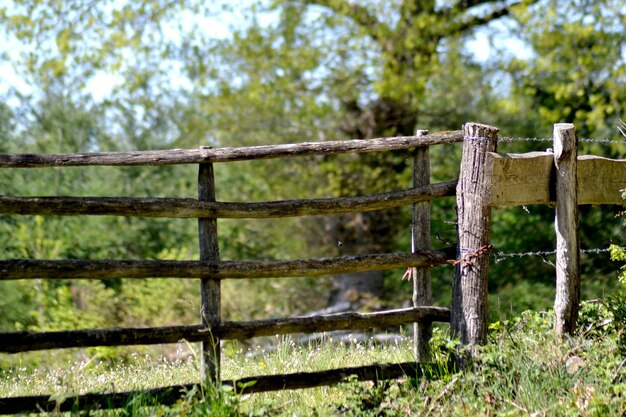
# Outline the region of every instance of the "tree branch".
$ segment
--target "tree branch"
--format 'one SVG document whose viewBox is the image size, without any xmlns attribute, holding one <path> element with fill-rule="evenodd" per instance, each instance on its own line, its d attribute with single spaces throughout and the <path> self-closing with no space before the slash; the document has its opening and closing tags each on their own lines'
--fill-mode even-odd
<svg viewBox="0 0 626 417">
<path fill-rule="evenodd" d="M 464 18 L 459 16 L 471 8 L 489 3 L 497 3 L 493 0 L 467 0 L 463 1 L 459 1 L 456 5 L 442 10 L 438 13 L 440 17 L 452 21 L 447 27 L 445 35 L 454 35 L 462 33 L 477 27 L 485 25 L 492 21 L 500 18 L 509 15 L 514 7 L 522 5 L 530 5 L 535 3 L 539 0 L 522 0 L 494 8 L 490 13 L 478 16 L 473 16 L 469 15 L 469 18 Z M 459 21 L 454 21 L 459 17 Z"/>
<path fill-rule="evenodd" d="M 521 0 L 523 1 L 516 2 L 500 7 L 493 9 L 490 13 L 479 16 L 472 16 L 469 18 L 456 22 L 452 22 L 447 28 L 447 34 L 450 35 L 460 34 L 474 28 L 488 24 L 490 22 L 505 16 L 509 15 L 514 7 L 522 5 L 530 5 L 535 3 L 539 0 Z M 466 5 L 465 9 L 490 2 L 486 0 L 476 0 L 474 1 L 461 2 Z"/>
<path fill-rule="evenodd" d="M 486 4 L 491 3 L 503 3 L 503 0 L 460 0 L 453 4 L 448 7 L 442 8 L 438 13 L 439 15 L 444 17 L 453 18 L 467 11 L 472 8 Z M 505 5 L 504 7 L 510 7 L 510 5 Z"/>
<path fill-rule="evenodd" d="M 458 4 L 462 6 L 464 9 L 468 9 L 473 7 L 487 3 L 493 3 L 497 1 L 498 0 L 466 0 L 464 1 L 460 1 Z"/>
<path fill-rule="evenodd" d="M 296 0 L 306 5 L 313 5 L 325 8 L 350 19 L 366 31 L 369 36 L 385 49 L 388 50 L 389 46 L 388 40 L 390 31 L 389 26 L 379 20 L 365 7 L 360 5 L 356 2 L 343 0 Z"/>
<path fill-rule="evenodd" d="M 492 12 L 486 15 L 482 16 L 476 16 L 464 21 L 460 22 L 455 25 L 454 24 L 449 27 L 450 31 L 449 34 L 459 34 L 479 26 L 482 26 L 492 21 L 504 16 L 508 15 L 510 12 L 510 7 L 507 6 L 502 8 L 493 10 Z"/>
</svg>

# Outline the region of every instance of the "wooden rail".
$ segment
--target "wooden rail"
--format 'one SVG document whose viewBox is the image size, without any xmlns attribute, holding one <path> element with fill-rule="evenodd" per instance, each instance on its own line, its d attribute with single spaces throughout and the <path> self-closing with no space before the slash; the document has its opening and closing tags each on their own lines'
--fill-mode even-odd
<svg viewBox="0 0 626 417">
<path fill-rule="evenodd" d="M 238 340 L 271 335 L 299 333 L 313 333 L 340 330 L 361 330 L 394 326 L 412 322 L 450 322 L 450 312 L 448 308 L 430 306 L 409 308 L 369 313 L 359 313 L 353 312 L 319 316 L 286 318 L 243 322 L 222 321 L 210 328 L 203 325 L 162 327 L 154 328 L 95 329 L 46 332 L 20 332 L 0 333 L 0 352 L 11 353 L 47 349 L 105 346 L 142 345 L 176 343 L 185 340 L 189 342 L 197 342 L 205 340 L 209 332 L 215 337 L 225 340 Z"/>
<path fill-rule="evenodd" d="M 366 366 L 341 368 L 315 372 L 305 372 L 276 375 L 267 375 L 248 377 L 232 380 L 221 380 L 222 385 L 233 387 L 236 392 L 244 394 L 249 393 L 267 392 L 279 390 L 311 388 L 355 380 L 360 381 L 377 381 L 404 377 L 426 379 L 438 378 L 443 375 L 449 374 L 450 368 L 407 362 L 405 363 L 370 365 Z M 122 408 L 135 398 L 143 398 L 148 397 L 161 404 L 170 405 L 175 403 L 190 392 L 202 392 L 203 388 L 200 384 L 187 384 L 132 391 L 103 394 L 97 394 L 93 393 L 70 396 L 60 403 L 51 399 L 49 395 L 26 396 L 7 398 L 0 398 L 0 410 L 5 413 L 42 412 L 62 412 L 78 410 Z"/>
<path fill-rule="evenodd" d="M 0 196 L 0 214 L 37 215 L 104 215 L 179 218 L 272 218 L 302 216 L 325 215 L 372 211 L 412 204 L 454 195 L 456 187 L 456 180 L 404 190 L 353 197 L 308 199 L 250 203 L 197 201 L 193 199 L 155 198 L 117 198 L 95 197 L 28 197 Z"/>
<path fill-rule="evenodd" d="M 400 137 L 317 142 L 309 142 L 294 144 L 271 145 L 231 148 L 213 148 L 205 146 L 195 149 L 184 149 L 145 151 L 62 154 L 0 154 L 0 168 L 32 168 L 70 166 L 154 166 L 184 164 L 197 164 L 308 156 L 334 155 L 344 153 L 357 153 L 409 149 L 420 146 L 429 146 L 437 144 L 459 142 L 463 141 L 463 134 L 460 130 L 430 134 L 425 136 L 406 136 Z"/>
<path fill-rule="evenodd" d="M 207 147 L 185 150 L 38 155 L 34 154 L 0 154 L 0 168 L 35 168 L 77 166 L 115 166 L 199 164 L 198 199 L 86 197 L 45 196 L 41 197 L 0 196 L 0 214 L 23 215 L 106 215 L 197 219 L 201 257 L 199 261 L 119 260 L 57 260 L 11 259 L 0 260 L 0 280 L 33 279 L 75 279 L 158 278 L 201 279 L 202 311 L 199 325 L 149 328 L 94 329 L 48 332 L 20 332 L 0 333 L 0 352 L 14 353 L 34 350 L 171 343 L 183 340 L 202 343 L 202 383 L 219 381 L 220 340 L 241 339 L 279 334 L 322 332 L 336 330 L 356 330 L 394 326 L 413 322 L 422 323 L 427 330 L 433 321 L 449 322 L 450 309 L 425 305 L 417 307 L 363 314 L 354 312 L 330 315 L 236 322 L 222 321 L 220 313 L 220 280 L 279 277 L 308 277 L 365 271 L 412 268 L 416 277 L 416 270 L 452 262 L 455 256 L 454 248 L 436 251 L 425 241 L 410 253 L 385 253 L 287 261 L 220 261 L 217 228 L 217 218 L 275 218 L 295 216 L 328 215 L 379 210 L 430 201 L 455 194 L 456 180 L 430 185 L 425 171 L 418 174 L 425 179 L 409 189 L 356 197 L 322 198 L 249 203 L 217 201 L 212 163 L 274 158 L 333 155 L 342 153 L 398 150 L 463 141 L 462 131 L 403 137 L 215 149 Z M 339 382 L 354 374 L 360 379 L 376 379 L 401 376 L 415 371 L 415 365 L 397 364 L 347 368 L 319 372 L 251 377 L 236 381 L 220 381 L 225 384 L 253 383 L 245 392 L 255 392 L 310 387 Z M 21 397 L 0 399 L 0 409 L 5 412 L 16 412 L 48 410 L 82 409 L 96 402 L 107 407 L 120 407 L 137 392 L 107 394 L 86 394 L 54 405 L 44 397 Z M 180 395 L 174 386 L 143 391 L 165 402 L 174 402 Z M 429 340 L 418 340 L 423 347 Z M 427 152 L 422 162 L 428 165 Z"/>
<path fill-rule="evenodd" d="M 552 204 L 556 202 L 556 180 L 555 155 L 550 152 L 531 152 L 523 154 L 507 154 L 487 153 L 488 163 L 492 165 L 493 171 L 491 182 L 492 186 L 489 203 L 493 206 L 513 206 L 537 204 Z M 588 155 L 577 157 L 576 169 L 577 173 L 577 192 L 579 205 L 594 204 L 622 204 L 622 190 L 626 185 L 626 160 L 618 160 Z"/>
<path fill-rule="evenodd" d="M 0 281 L 22 279 L 200 278 L 203 305 L 200 325 L 131 329 L 95 329 L 37 333 L 31 332 L 0 333 L 0 351 L 10 353 L 54 348 L 173 343 L 183 340 L 203 342 L 203 381 L 219 381 L 219 339 L 242 339 L 266 335 L 394 326 L 402 323 L 415 322 L 422 339 L 416 341 L 416 354 L 422 360 L 428 357 L 427 344 L 430 323 L 436 321 L 451 322 L 451 333 L 474 347 L 486 340 L 487 278 L 491 207 L 536 204 L 557 204 L 557 232 L 566 243 L 558 247 L 558 294 L 554 309 L 560 314 L 556 331 L 559 335 L 570 332 L 576 315 L 580 284 L 575 257 L 567 255 L 578 250 L 571 231 L 578 204 L 612 204 L 621 202 L 622 190 L 626 188 L 626 161 L 586 156 L 571 158 L 572 152 L 562 148 L 555 128 L 555 154 L 541 152 L 519 155 L 496 154 L 497 128 L 470 122 L 460 131 L 391 138 L 231 148 L 135 152 L 43 155 L 26 154 L 14 155 L 0 154 L 0 168 L 24 168 L 74 166 L 199 164 L 199 199 L 96 198 L 92 197 L 30 197 L 0 196 L 0 214 L 79 215 L 109 215 L 198 219 L 201 258 L 197 261 L 62 260 L 0 259 Z M 428 219 L 428 207 L 416 205 L 413 210 L 412 253 L 386 253 L 288 261 L 220 261 L 217 239 L 217 218 L 261 218 L 334 214 L 375 210 L 425 202 L 454 194 L 456 189 L 459 218 L 459 247 L 436 251 L 429 248 L 427 234 L 418 237 L 417 222 Z M 423 148 L 415 152 L 414 188 L 359 197 L 245 203 L 216 201 L 212 163 L 274 158 L 329 155 L 344 153 L 407 149 L 461 141 L 465 139 L 460 180 L 430 185 L 424 172 L 428 165 L 428 152 Z M 356 313 L 237 322 L 222 321 L 220 315 L 220 282 L 224 279 L 315 276 L 399 268 L 408 269 L 415 280 L 413 308 L 362 314 Z M 348 368 L 310 373 L 250 377 L 235 381 L 220 381 L 239 388 L 244 382 L 246 393 L 310 387 L 343 381 L 354 373 L 359 380 L 408 375 L 425 376 L 425 364 L 417 367 L 412 363 Z M 48 400 L 49 396 L 0 398 L 0 410 L 8 413 L 48 410 L 54 407 L 61 411 L 77 406 L 82 409 L 96 402 L 111 408 L 121 406 L 139 392 L 106 394 L 84 394 L 58 405 Z M 456 267 L 451 310 L 428 306 L 430 278 L 427 273 L 420 274 L 413 268 L 425 268 L 452 262 Z M 141 392 L 171 403 L 181 397 L 180 387 L 164 387 Z M 575 141 L 572 127 L 568 141 Z M 192 389 L 192 384 L 181 388 Z"/>
<path fill-rule="evenodd" d="M 232 279 L 286 277 L 308 277 L 374 270 L 383 270 L 413 267 L 425 267 L 444 264 L 453 258 L 453 248 L 443 251 L 418 251 L 414 253 L 392 253 L 357 255 L 328 258 L 286 261 L 207 261 L 115 260 L 50 260 L 18 259 L 0 260 L 0 280 L 33 279 L 39 278 L 48 279 L 95 279 L 140 278 L 176 278 L 189 279 L 210 276 L 214 279 Z"/>
</svg>

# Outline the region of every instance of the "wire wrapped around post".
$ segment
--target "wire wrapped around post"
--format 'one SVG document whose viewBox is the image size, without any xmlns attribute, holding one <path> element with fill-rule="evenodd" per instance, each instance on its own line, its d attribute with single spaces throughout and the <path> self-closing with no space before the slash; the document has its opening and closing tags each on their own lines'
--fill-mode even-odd
<svg viewBox="0 0 626 417">
<path fill-rule="evenodd" d="M 472 346 L 469 353 L 473 356 L 476 352 L 476 346 L 486 343 L 487 327 L 487 291 L 489 258 L 486 254 L 490 247 L 491 226 L 490 185 L 493 168 L 487 153 L 496 151 L 499 129 L 491 126 L 468 122 L 464 127 L 464 142 L 459 181 L 457 187 L 458 245 L 457 259 L 452 292 L 452 304 L 451 337 L 460 339 L 462 344 Z M 468 358 L 461 354 L 457 361 L 458 367 L 465 367 Z"/>
</svg>

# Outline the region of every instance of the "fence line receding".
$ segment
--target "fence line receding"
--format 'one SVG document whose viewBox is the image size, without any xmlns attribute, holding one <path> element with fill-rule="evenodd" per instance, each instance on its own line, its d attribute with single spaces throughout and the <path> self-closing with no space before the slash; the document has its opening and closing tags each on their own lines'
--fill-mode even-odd
<svg viewBox="0 0 626 417">
<path fill-rule="evenodd" d="M 31 168 L 77 166 L 117 166 L 198 164 L 198 199 L 40 196 L 36 197 L 0 196 L 0 214 L 37 215 L 105 215 L 180 218 L 197 218 L 201 258 L 197 261 L 113 260 L 62 260 L 16 259 L 0 260 L 0 280 L 27 279 L 96 279 L 164 277 L 201 280 L 202 310 L 199 325 L 132 329 L 95 329 L 48 332 L 22 332 L 0 333 L 0 351 L 10 353 L 57 348 L 173 343 L 183 340 L 202 343 L 201 382 L 220 380 L 220 340 L 241 339 L 278 334 L 322 332 L 336 330 L 358 330 L 392 326 L 415 322 L 450 321 L 449 308 L 423 305 L 410 308 L 364 313 L 351 312 L 336 314 L 240 322 L 222 321 L 220 313 L 220 282 L 224 279 L 318 276 L 363 271 L 413 268 L 418 269 L 444 264 L 454 258 L 454 250 L 433 250 L 424 242 L 410 253 L 385 253 L 287 261 L 220 261 L 216 218 L 261 218 L 339 214 L 378 210 L 419 203 L 454 195 L 457 180 L 434 184 L 427 181 L 423 172 L 415 172 L 425 178 L 411 188 L 363 196 L 246 203 L 216 201 L 213 163 L 260 159 L 328 155 L 352 152 L 373 152 L 402 150 L 463 141 L 462 131 L 401 137 L 232 148 L 202 148 L 185 150 L 75 154 L 0 154 L 0 168 Z M 363 379 L 387 377 L 393 378 L 422 369 L 414 364 L 375 365 L 307 373 L 248 377 L 244 382 L 253 388 L 249 392 L 310 387 L 342 381 L 351 374 Z M 36 396 L 0 400 L 0 408 L 14 412 L 47 410 L 51 404 Z M 80 406 L 98 400 L 95 393 L 75 397 Z M 117 407 L 119 402 L 101 396 L 106 406 Z M 429 343 L 423 336 L 418 342 L 423 346 Z M 119 393 L 120 398 L 128 398 L 128 393 Z M 427 153 L 422 164 L 428 164 Z"/>
<path fill-rule="evenodd" d="M 339 382 L 354 374 L 358 380 L 434 375 L 439 371 L 426 363 L 429 358 L 428 344 L 431 322 L 451 322 L 451 333 L 473 347 L 486 342 L 487 290 L 491 227 L 490 214 L 492 207 L 537 204 L 556 205 L 557 261 L 556 333 L 572 333 L 580 297 L 577 224 L 579 204 L 620 204 L 626 184 L 626 160 L 613 160 L 591 156 L 576 157 L 576 138 L 573 125 L 555 125 L 553 153 L 497 154 L 498 128 L 469 122 L 462 131 L 431 133 L 419 130 L 416 136 L 232 148 L 202 148 L 183 150 L 73 154 L 0 154 L 0 168 L 19 168 L 110 165 L 115 166 L 198 164 L 198 199 L 40 196 L 36 197 L 0 196 L 0 214 L 39 215 L 107 215 L 198 219 L 199 261 L 0 259 L 0 280 L 29 279 L 193 278 L 201 280 L 202 310 L 198 325 L 132 329 L 95 329 L 48 332 L 20 332 L 0 333 L 0 352 L 12 353 L 55 348 L 171 343 L 181 341 L 202 342 L 201 382 L 218 381 L 251 392 L 312 387 Z M 413 204 L 411 253 L 386 253 L 285 261 L 220 261 L 217 218 L 261 218 L 324 215 L 378 210 Z M 349 152 L 375 152 L 413 149 L 413 188 L 363 196 L 246 203 L 217 201 L 213 164 L 219 162 L 341 154 Z M 395 268 L 408 270 L 405 275 L 414 279 L 413 307 L 369 313 L 355 312 L 241 322 L 223 321 L 220 312 L 220 283 L 224 279 L 316 276 Z M 222 381 L 220 374 L 220 340 L 245 339 L 265 335 L 365 329 L 415 323 L 415 362 L 347 368 L 305 373 L 254 376 L 235 381 Z M 80 394 L 58 405 L 46 396 L 0 398 L 0 410 L 11 413 L 60 409 L 86 408 L 95 403 L 108 408 L 121 407 L 138 392 Z M 430 246 L 430 201 L 457 194 L 459 245 L 455 248 L 434 251 Z M 459 180 L 430 184 L 428 146 L 464 141 Z M 456 266 L 451 309 L 431 306 L 429 267 L 449 263 Z M 174 402 L 195 385 L 142 390 L 165 403 Z M 464 367 L 467 357 L 462 356 L 456 363 Z"/>
</svg>

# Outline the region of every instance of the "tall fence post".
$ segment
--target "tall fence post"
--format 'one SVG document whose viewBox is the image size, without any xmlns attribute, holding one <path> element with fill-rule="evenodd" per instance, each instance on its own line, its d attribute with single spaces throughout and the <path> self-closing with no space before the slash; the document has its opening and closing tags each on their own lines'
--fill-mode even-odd
<svg viewBox="0 0 626 417">
<path fill-rule="evenodd" d="M 577 141 L 574 125 L 569 123 L 554 124 L 553 142 L 554 156 L 556 171 L 556 196 L 555 219 L 556 243 L 556 293 L 554 309 L 556 317 L 555 326 L 555 332 L 559 335 L 572 334 L 575 329 L 578 313 L 580 297 L 580 277 L 579 218 L 577 188 Z"/>
<path fill-rule="evenodd" d="M 219 279 L 213 279 L 207 277 L 201 279 L 201 314 L 202 324 L 209 328 L 213 328 L 221 321 L 221 283 Z M 198 218 L 200 261 L 219 262 L 219 250 L 216 218 Z M 203 382 L 219 381 L 220 355 L 220 342 L 211 332 L 207 332 L 207 339 L 202 342 L 202 355 L 201 376 Z M 216 202 L 214 171 L 213 163 L 203 163 L 199 165 L 198 186 L 198 201 Z"/>
<path fill-rule="evenodd" d="M 497 140 L 498 128 L 476 123 L 466 123 L 464 127 L 464 138 L 462 159 L 457 190 L 458 241 L 457 260 L 452 292 L 451 335 L 459 338 L 463 344 L 472 346 L 471 353 L 474 354 L 476 345 L 484 344 L 486 340 L 487 320 L 487 291 L 489 259 L 485 254 L 490 248 L 490 236 L 491 208 L 489 204 L 493 167 L 487 164 L 486 152 L 495 152 L 497 148 Z M 460 357 L 459 365 L 464 367 L 464 360 Z"/>
<path fill-rule="evenodd" d="M 418 250 L 430 250 L 431 229 L 430 202 L 414 203 L 412 214 L 411 243 L 413 254 Z M 415 307 L 432 305 L 432 295 L 431 272 L 430 268 L 413 268 L 411 272 L 413 279 L 413 303 Z M 432 337 L 432 322 L 414 322 L 414 350 L 416 361 L 421 363 L 430 361 L 431 357 L 429 344 Z M 413 165 L 413 188 L 430 184 L 429 146 L 415 147 Z M 428 130 L 416 130 L 416 136 L 424 136 L 428 134 Z"/>
</svg>

